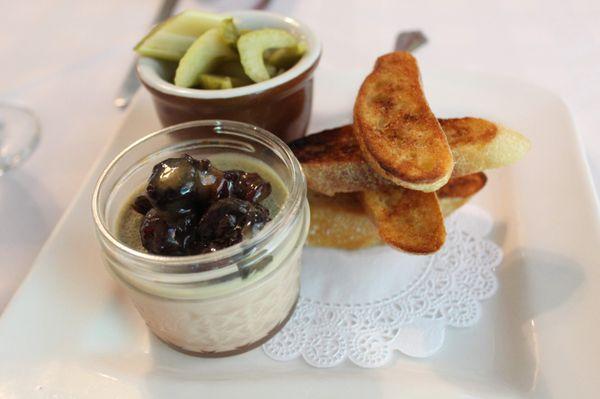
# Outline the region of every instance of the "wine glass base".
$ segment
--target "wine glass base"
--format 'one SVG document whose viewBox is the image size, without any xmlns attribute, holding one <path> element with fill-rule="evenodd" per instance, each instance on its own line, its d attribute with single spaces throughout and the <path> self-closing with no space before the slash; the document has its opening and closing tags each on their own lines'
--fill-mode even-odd
<svg viewBox="0 0 600 399">
<path fill-rule="evenodd" d="M 15 168 L 28 158 L 38 145 L 40 137 L 40 124 L 36 116 L 30 109 L 17 105 L 5 102 L 0 102 L 0 176 L 9 170 Z"/>
</svg>

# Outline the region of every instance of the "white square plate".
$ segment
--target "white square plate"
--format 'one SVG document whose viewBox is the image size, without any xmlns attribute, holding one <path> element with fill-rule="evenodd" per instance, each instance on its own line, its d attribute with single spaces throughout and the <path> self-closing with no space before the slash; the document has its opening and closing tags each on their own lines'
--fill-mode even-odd
<svg viewBox="0 0 600 399">
<path fill-rule="evenodd" d="M 280 364 L 267 358 L 260 349 L 234 358 L 205 360 L 186 356 L 170 349 L 151 336 L 129 301 L 123 296 L 104 269 L 94 235 L 90 207 L 91 190 L 101 168 L 125 145 L 159 127 L 147 93 L 139 92 L 125 120 L 38 257 L 32 271 L 0 319 L 0 398 L 138 398 L 261 397 L 309 398 L 487 397 L 591 398 L 600 396 L 600 343 L 595 339 L 600 326 L 600 227 L 597 204 L 579 141 L 566 106 L 555 96 L 542 89 L 512 79 L 455 71 L 424 71 L 424 83 L 431 105 L 438 116 L 478 116 L 496 120 L 529 136 L 534 147 L 524 160 L 512 167 L 490 172 L 488 185 L 474 202 L 494 216 L 493 238 L 505 251 L 505 259 L 498 273 L 501 285 L 497 296 L 485 302 L 481 322 L 471 329 L 449 330 L 444 347 L 430 359 L 416 360 L 398 356 L 385 368 L 367 370 L 348 364 L 325 370 L 311 368 L 300 360 Z M 353 99 L 365 71 L 338 72 L 320 69 L 317 76 L 312 131 L 349 121 Z"/>
</svg>

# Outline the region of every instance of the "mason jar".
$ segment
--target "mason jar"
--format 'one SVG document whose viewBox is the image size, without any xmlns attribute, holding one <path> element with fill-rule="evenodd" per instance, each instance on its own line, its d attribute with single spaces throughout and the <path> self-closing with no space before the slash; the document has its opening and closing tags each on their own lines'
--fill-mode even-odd
<svg viewBox="0 0 600 399">
<path fill-rule="evenodd" d="M 126 291 L 151 331 L 164 342 L 185 353 L 207 357 L 217 357 L 239 354 L 261 345 L 281 329 L 294 311 L 300 288 L 300 255 L 308 233 L 309 209 L 306 197 L 306 183 L 299 162 L 283 141 L 265 130 L 244 123 L 219 120 L 205 120 L 183 123 L 160 130 L 137 141 L 124 150 L 108 165 L 97 182 L 92 199 L 92 211 L 98 238 L 107 268 Z M 167 158 L 177 157 L 188 154 L 197 159 L 224 159 L 243 160 L 249 172 L 259 171 L 264 178 L 280 185 L 284 193 L 271 220 L 254 236 L 237 244 L 211 253 L 188 256 L 162 256 L 149 253 L 124 241 L 118 231 L 120 220 L 133 195 L 144 187 L 154 165 Z"/>
</svg>

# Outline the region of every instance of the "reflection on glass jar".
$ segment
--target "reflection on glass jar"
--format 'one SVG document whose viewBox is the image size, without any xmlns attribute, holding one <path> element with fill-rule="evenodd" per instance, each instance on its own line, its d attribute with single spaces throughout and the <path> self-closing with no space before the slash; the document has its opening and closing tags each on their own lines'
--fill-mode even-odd
<svg viewBox="0 0 600 399">
<path fill-rule="evenodd" d="M 93 212 L 97 233 L 108 268 L 116 278 L 123 285 L 152 332 L 168 344 L 184 352 L 202 356 L 225 356 L 244 352 L 260 345 L 281 329 L 292 313 L 299 294 L 300 254 L 308 232 L 309 212 L 306 196 L 306 183 L 299 164 L 289 149 L 280 139 L 261 129 L 243 123 L 211 120 L 190 122 L 163 129 L 134 143 L 114 159 L 99 179 L 93 197 Z M 208 254 L 188 256 L 163 256 L 150 254 L 119 231 L 128 212 L 123 212 L 131 197 L 143 187 L 153 166 L 166 158 L 184 155 L 210 159 L 220 169 L 236 168 L 258 173 L 274 186 L 270 207 L 272 220 L 254 236 L 230 247 Z"/>
</svg>

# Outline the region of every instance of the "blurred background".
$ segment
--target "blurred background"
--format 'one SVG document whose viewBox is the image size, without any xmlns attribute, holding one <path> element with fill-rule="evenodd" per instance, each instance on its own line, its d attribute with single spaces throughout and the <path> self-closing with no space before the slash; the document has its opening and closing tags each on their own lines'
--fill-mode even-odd
<svg viewBox="0 0 600 399">
<path fill-rule="evenodd" d="M 148 30 L 151 21 L 162 0 L 113 0 L 91 1 L 61 0 L 31 0 L 19 2 L 5 0 L 0 3 L 0 99 L 23 104 L 34 110 L 41 122 L 42 136 L 39 146 L 30 159 L 18 168 L 0 177 L 0 312 L 28 270 L 44 242 L 77 192 L 95 161 L 123 119 L 126 111 L 114 107 L 113 100 L 134 57 L 132 47 Z M 561 96 L 572 111 L 596 185 L 600 184 L 600 134 L 600 1 L 512 0 L 496 1 L 446 0 L 368 0 L 270 0 L 267 10 L 295 17 L 309 24 L 322 39 L 324 50 L 320 68 L 369 70 L 376 57 L 392 48 L 395 36 L 400 30 L 421 29 L 430 40 L 417 54 L 421 64 L 478 71 L 515 77 L 545 87 Z M 221 11 L 253 7 L 254 1 L 180 0 L 176 10 L 190 8 Z"/>
</svg>

